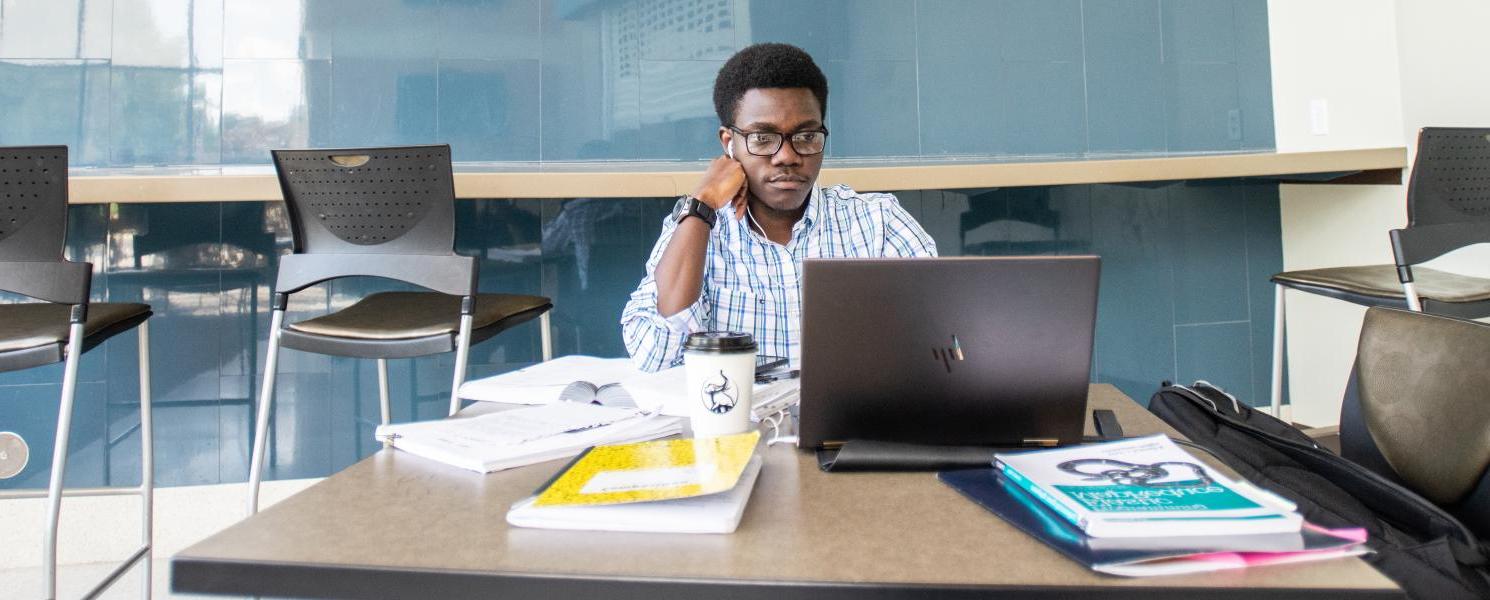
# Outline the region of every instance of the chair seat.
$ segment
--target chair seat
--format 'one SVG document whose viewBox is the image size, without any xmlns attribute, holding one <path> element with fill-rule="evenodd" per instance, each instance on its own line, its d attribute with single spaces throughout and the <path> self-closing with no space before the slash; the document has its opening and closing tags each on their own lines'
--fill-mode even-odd
<svg viewBox="0 0 1490 600">
<path fill-rule="evenodd" d="M 406 358 L 455 351 L 459 327 L 460 297 L 431 292 L 386 292 L 371 295 L 340 311 L 288 325 L 281 332 L 281 344 L 285 347 L 324 354 L 365 358 Z M 536 296 L 497 294 L 477 294 L 470 343 L 479 343 L 511 327 L 542 315 L 552 307 L 550 299 Z"/>
<path fill-rule="evenodd" d="M 426 337 L 436 335 L 455 335 L 459 331 L 460 297 L 434 292 L 385 292 L 370 295 L 344 309 L 319 317 L 291 324 L 286 327 L 302 333 L 320 336 L 368 340 L 394 340 Z M 487 328 L 513 316 L 551 306 L 549 298 L 535 296 L 500 294 L 477 294 L 473 317 L 473 330 Z"/>
<path fill-rule="evenodd" d="M 69 333 L 70 305 L 50 303 L 0 304 L 0 372 L 9 371 L 58 362 L 65 358 L 65 347 Z M 84 352 L 116 334 L 132 328 L 152 315 L 150 305 L 135 303 L 90 303 L 84 327 Z"/>
<path fill-rule="evenodd" d="M 0 353 L 66 342 L 69 334 L 69 319 L 71 306 L 51 303 L 0 304 Z M 134 303 L 90 303 L 84 327 L 85 338 L 94 337 L 114 325 L 151 313 L 150 305 Z"/>
<path fill-rule="evenodd" d="M 1360 304 L 1405 304 L 1405 296 L 1394 265 L 1367 265 L 1282 272 L 1273 276 L 1272 281 L 1280 285 L 1317 293 L 1333 291 L 1338 293 L 1328 295 Z M 1414 267 L 1412 271 L 1417 292 L 1421 298 L 1446 303 L 1469 303 L 1490 300 L 1490 279 L 1459 275 L 1422 267 Z M 1387 302 L 1373 302 L 1373 297 Z"/>
</svg>

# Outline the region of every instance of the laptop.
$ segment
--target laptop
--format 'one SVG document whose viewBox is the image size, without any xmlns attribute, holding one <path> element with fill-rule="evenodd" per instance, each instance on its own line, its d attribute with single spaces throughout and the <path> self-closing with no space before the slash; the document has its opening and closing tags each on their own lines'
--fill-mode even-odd
<svg viewBox="0 0 1490 600">
<path fill-rule="evenodd" d="M 942 445 L 1049 446 L 1082 442 L 1093 343 L 1100 264 L 1098 256 L 1062 257 L 969 257 L 901 259 L 812 259 L 804 261 L 799 446 L 812 449 L 834 448 L 851 439 Z"/>
</svg>

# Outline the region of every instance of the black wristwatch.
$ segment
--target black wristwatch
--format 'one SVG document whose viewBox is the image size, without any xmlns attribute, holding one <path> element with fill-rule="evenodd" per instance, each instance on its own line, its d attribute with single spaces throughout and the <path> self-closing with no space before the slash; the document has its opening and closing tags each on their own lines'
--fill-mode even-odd
<svg viewBox="0 0 1490 600">
<path fill-rule="evenodd" d="M 680 224 L 685 219 L 691 216 L 696 217 L 704 221 L 709 228 L 713 228 L 716 221 L 716 211 L 711 207 L 698 198 L 691 196 L 686 196 L 678 208 L 674 216 L 675 222 Z"/>
</svg>

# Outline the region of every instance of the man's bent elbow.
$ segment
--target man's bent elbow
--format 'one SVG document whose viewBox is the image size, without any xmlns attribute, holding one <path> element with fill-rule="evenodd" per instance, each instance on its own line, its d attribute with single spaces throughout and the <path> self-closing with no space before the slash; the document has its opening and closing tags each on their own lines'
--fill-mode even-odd
<svg viewBox="0 0 1490 600">
<path fill-rule="evenodd" d="M 623 340 L 632 363 L 638 370 L 646 372 L 655 372 L 661 370 L 667 366 L 668 360 L 663 351 L 666 345 L 665 332 L 659 331 L 654 327 L 649 327 L 647 323 L 640 323 L 632 321 L 623 324 Z"/>
</svg>

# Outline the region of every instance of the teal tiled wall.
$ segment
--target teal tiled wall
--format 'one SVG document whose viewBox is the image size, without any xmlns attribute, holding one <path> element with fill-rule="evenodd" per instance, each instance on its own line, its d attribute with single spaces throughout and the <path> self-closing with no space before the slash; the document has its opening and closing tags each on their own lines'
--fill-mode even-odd
<svg viewBox="0 0 1490 600">
<path fill-rule="evenodd" d="M 269 148 L 451 143 L 456 161 L 695 160 L 718 153 L 710 89 L 717 70 L 735 50 L 754 42 L 784 41 L 812 52 L 830 80 L 830 157 L 1086 155 L 1271 149 L 1273 142 L 1266 0 L 83 0 L 5 0 L 0 12 L 0 145 L 68 143 L 75 166 L 266 163 Z"/>
<path fill-rule="evenodd" d="M 812 51 L 830 79 L 830 156 L 1083 155 L 1270 149 L 1273 145 L 1264 0 L 84 0 L 0 0 L 0 145 L 65 143 L 76 166 L 263 163 L 270 148 L 449 142 L 461 161 L 694 160 L 716 152 L 710 89 L 715 70 L 735 49 L 757 41 L 788 41 Z M 1282 265 L 1276 184 L 1229 182 L 899 192 L 900 198 L 949 254 L 1099 253 L 1105 259 L 1093 376 L 1143 401 L 1160 379 L 1209 379 L 1258 404 L 1266 397 L 1272 294 L 1266 278 Z M 153 305 L 158 481 L 168 486 L 245 480 L 252 404 L 259 383 L 275 257 L 288 248 L 287 224 L 279 204 L 249 203 L 78 205 L 71 210 L 70 257 L 95 264 L 95 298 Z M 483 258 L 482 288 L 554 297 L 557 353 L 623 354 L 616 321 L 673 199 L 493 199 L 460 202 L 458 251 Z M 325 476 L 376 450 L 370 432 L 378 417 L 373 363 L 286 351 L 282 360 L 270 478 Z M 86 355 L 81 370 L 68 485 L 132 484 L 138 461 L 134 338 L 127 333 Z M 25 435 L 35 452 L 28 470 L 0 487 L 43 487 L 50 455 L 61 367 L 0 375 L 0 428 Z M 442 355 L 391 364 L 395 420 L 442 416 L 454 360 Z M 538 333 L 530 324 L 474 348 L 470 375 L 497 373 L 538 359 Z M 337 281 L 296 295 L 291 317 L 342 307 L 379 284 Z"/>
</svg>

